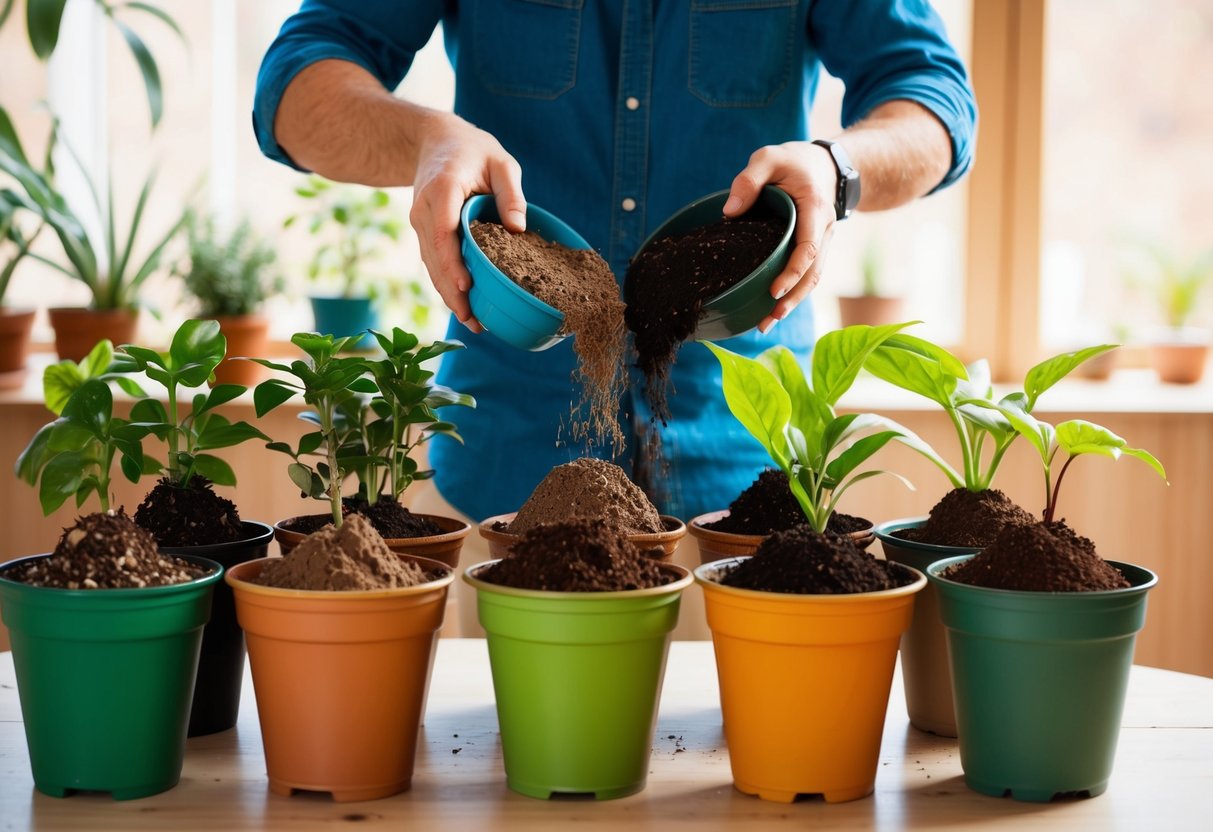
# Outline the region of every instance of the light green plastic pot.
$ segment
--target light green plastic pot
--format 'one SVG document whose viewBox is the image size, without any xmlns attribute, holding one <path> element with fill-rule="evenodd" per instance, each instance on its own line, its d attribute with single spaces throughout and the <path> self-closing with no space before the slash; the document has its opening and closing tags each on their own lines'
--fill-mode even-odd
<svg viewBox="0 0 1213 832">
<path fill-rule="evenodd" d="M 945 631 L 939 616 L 938 596 L 934 586 L 928 585 L 916 598 L 911 626 L 901 637 L 900 648 L 902 676 L 908 714 L 912 725 L 920 730 L 946 737 L 957 737 Z M 981 549 L 921 543 L 897 537 L 895 533 L 905 529 L 921 527 L 926 521 L 925 516 L 886 522 L 877 526 L 874 531 L 887 560 L 903 564 L 925 573 L 931 564 L 944 558 L 977 553 Z"/>
<path fill-rule="evenodd" d="M 516 589 L 487 583 L 476 577 L 495 560 L 468 568 L 463 578 L 477 590 L 479 619 L 487 635 L 508 788 L 525 795 L 545 799 L 557 794 L 591 794 L 599 800 L 621 797 L 640 791 L 645 784 L 670 634 L 677 622 L 681 592 L 693 581 L 688 571 L 678 566 L 661 563 L 660 568 L 678 579 L 658 588 L 616 592 L 552 592 Z"/>
<path fill-rule="evenodd" d="M 62 797 L 75 790 L 106 791 L 120 801 L 163 792 L 179 782 L 203 628 L 210 615 L 213 588 L 222 575 L 222 567 L 213 561 L 193 556 L 184 559 L 213 571 L 189 583 L 147 588 L 73 590 L 36 587 L 0 578 L 0 610 L 10 634 L 21 705 L 35 787 L 45 794 Z"/>
<path fill-rule="evenodd" d="M 1157 583 L 1157 575 L 1142 567 L 1114 562 L 1132 587 L 1112 591 L 1055 593 L 1011 591 L 970 586 L 940 577 L 945 570 L 968 557 L 941 560 L 930 567 L 927 575 L 937 589 L 949 646 L 961 760 L 968 786 L 981 793 L 1040 803 L 1062 795 L 1095 796 L 1105 791 L 1112 770 L 1136 634 L 1144 625 L 1147 592 Z"/>
</svg>

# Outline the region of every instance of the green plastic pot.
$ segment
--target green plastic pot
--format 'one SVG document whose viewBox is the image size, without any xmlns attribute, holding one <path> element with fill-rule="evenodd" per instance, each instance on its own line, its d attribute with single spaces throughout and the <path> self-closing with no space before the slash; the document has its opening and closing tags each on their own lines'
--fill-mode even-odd
<svg viewBox="0 0 1213 832">
<path fill-rule="evenodd" d="M 1105 791 L 1112 770 L 1136 634 L 1144 625 L 1147 593 L 1157 582 L 1157 575 L 1142 567 L 1110 561 L 1130 581 L 1130 588 L 1109 591 L 1052 593 L 1011 591 L 970 586 L 941 577 L 942 573 L 969 556 L 945 559 L 932 565 L 927 574 L 939 593 L 941 618 L 947 630 L 962 767 L 969 787 L 986 794 L 1042 803 L 1063 795 L 1095 796 Z"/>
<path fill-rule="evenodd" d="M 660 564 L 660 568 L 678 579 L 657 588 L 616 592 L 549 592 L 503 587 L 481 581 L 476 576 L 496 560 L 470 567 L 463 578 L 477 590 L 479 622 L 486 631 L 508 788 L 525 795 L 545 799 L 557 794 L 592 795 L 599 800 L 621 797 L 640 791 L 645 785 L 670 634 L 677 622 L 681 592 L 693 581 L 687 570 L 672 564 Z"/>
<path fill-rule="evenodd" d="M 212 590 L 222 575 L 221 565 L 200 557 L 185 558 L 213 571 L 189 583 L 149 588 L 74 590 L 35 587 L 0 578 L 0 609 L 10 637 L 35 788 L 46 794 L 62 798 L 74 790 L 106 791 L 119 801 L 165 792 L 179 781 L 203 627 L 210 614 Z"/>
<path fill-rule="evenodd" d="M 912 725 L 920 730 L 945 737 L 956 737 L 957 733 L 944 627 L 940 619 L 938 597 L 934 586 L 928 585 L 916 598 L 911 626 L 902 636 L 900 646 L 902 676 L 908 714 Z M 906 565 L 924 573 L 932 563 L 945 558 L 978 553 L 981 549 L 922 543 L 897 537 L 895 532 L 920 527 L 927 521 L 925 517 L 889 521 L 879 525 L 873 530 L 881 543 L 886 559 Z"/>
</svg>

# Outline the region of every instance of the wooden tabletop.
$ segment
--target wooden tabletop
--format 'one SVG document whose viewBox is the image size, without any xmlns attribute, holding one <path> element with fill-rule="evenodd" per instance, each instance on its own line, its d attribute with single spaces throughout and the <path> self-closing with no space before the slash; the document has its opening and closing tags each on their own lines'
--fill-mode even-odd
<svg viewBox="0 0 1213 832">
<path fill-rule="evenodd" d="M 955 741 L 921 733 L 908 725 L 899 679 L 894 679 L 874 796 L 841 805 L 808 800 L 789 805 L 768 803 L 733 790 L 721 727 L 715 669 L 710 642 L 675 642 L 671 648 L 646 790 L 615 801 L 535 800 L 512 793 L 505 787 L 486 647 L 482 640 L 441 640 L 412 790 L 389 799 L 338 805 L 324 795 L 275 796 L 268 791 L 253 693 L 247 678 L 239 723 L 233 731 L 189 741 L 180 785 L 158 796 L 120 803 L 103 794 L 78 794 L 63 800 L 44 796 L 33 789 L 10 653 L 0 655 L 0 829 L 174 830 L 329 829 L 339 826 L 419 830 L 567 829 L 576 824 L 601 828 L 662 829 L 693 825 L 697 828 L 908 829 L 1022 828 L 1028 821 L 1045 830 L 1206 830 L 1213 801 L 1213 679 L 1134 666 L 1115 770 L 1106 794 L 1090 799 L 1036 805 L 982 796 L 964 787 Z"/>
</svg>

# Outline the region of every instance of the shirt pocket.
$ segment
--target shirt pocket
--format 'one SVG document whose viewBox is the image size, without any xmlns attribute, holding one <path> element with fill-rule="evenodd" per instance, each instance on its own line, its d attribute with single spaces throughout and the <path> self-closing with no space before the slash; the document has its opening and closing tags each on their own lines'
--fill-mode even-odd
<svg viewBox="0 0 1213 832">
<path fill-rule="evenodd" d="M 575 86 L 583 5 L 585 0 L 482 0 L 476 7 L 473 29 L 474 63 L 479 80 L 488 91 L 496 94 L 541 99 L 555 99 Z"/>
<path fill-rule="evenodd" d="M 798 0 L 690 0 L 688 85 L 691 93 L 709 105 L 719 107 L 760 107 L 769 105 L 788 84 L 792 76 Z"/>
</svg>

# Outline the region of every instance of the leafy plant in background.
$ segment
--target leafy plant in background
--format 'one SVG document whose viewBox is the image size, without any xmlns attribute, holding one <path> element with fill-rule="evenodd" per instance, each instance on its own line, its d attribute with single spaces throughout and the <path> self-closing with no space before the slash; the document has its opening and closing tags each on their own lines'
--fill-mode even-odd
<svg viewBox="0 0 1213 832">
<path fill-rule="evenodd" d="M 155 398 L 144 396 L 131 408 L 131 420 L 167 444 L 167 459 L 163 472 L 171 484 L 187 489 L 195 473 L 218 485 L 235 486 L 236 478 L 229 464 L 217 456 L 205 452 L 234 446 L 255 438 L 269 440 L 261 431 L 245 422 L 233 422 L 215 412 L 216 408 L 240 396 L 247 389 L 241 385 L 221 384 L 193 396 L 191 411 L 182 416 L 179 405 L 181 388 L 193 389 L 205 386 L 226 354 L 226 341 L 214 320 L 186 320 L 175 333 L 167 352 L 161 353 L 151 349 L 127 344 L 120 348 L 131 363 L 131 368 L 163 386 L 166 392 L 167 406 Z"/>
<path fill-rule="evenodd" d="M 253 314 L 267 297 L 283 289 L 282 277 L 272 271 L 278 255 L 268 241 L 256 237 L 249 222 L 245 219 L 225 238 L 217 231 L 213 217 L 202 218 L 190 211 L 185 224 L 188 242 L 187 256 L 174 269 L 174 273 L 182 278 L 185 289 L 199 301 L 199 316 L 206 318 L 221 316 L 241 316 Z"/>
<path fill-rule="evenodd" d="M 28 202 L 23 195 L 9 188 L 2 188 L 0 192 L 0 245 L 6 253 L 4 259 L 0 260 L 0 307 L 3 302 L 13 275 L 18 266 L 30 253 L 31 247 L 46 225 L 44 221 L 38 221 L 33 230 L 27 233 L 20 224 L 23 212 L 37 218 L 37 211 L 27 211 Z M 8 160 L 7 164 L 24 175 L 50 177 L 54 171 L 51 157 L 55 145 L 53 131 L 41 169 L 34 168 L 26 154 L 10 117 L 5 109 L 0 106 L 0 154 Z"/>
<path fill-rule="evenodd" d="M 865 359 L 864 367 L 875 376 L 896 386 L 925 397 L 939 405 L 948 416 L 955 430 L 961 454 L 962 466 L 960 474 L 940 458 L 932 458 L 954 487 L 978 492 L 990 488 L 1002 459 L 1018 434 L 1004 414 L 1007 409 L 1029 415 L 1042 394 L 1088 359 L 1113 349 L 1117 345 L 1100 345 L 1058 355 L 1039 364 L 1027 371 L 1022 392 L 1014 392 L 995 401 L 988 364 L 983 360 L 967 366 L 945 349 L 918 337 L 898 333 L 881 344 Z"/>
<path fill-rule="evenodd" d="M 116 384 L 131 397 L 144 398 L 148 394 L 128 375 L 135 367 L 126 356 L 116 355 L 110 341 L 104 340 L 94 346 L 82 361 L 63 360 L 46 368 L 43 374 L 43 391 L 45 406 L 56 415 L 60 415 L 72 394 L 88 380 L 97 379 Z"/>
<path fill-rule="evenodd" d="M 1197 309 L 1202 292 L 1213 280 L 1213 249 L 1186 260 L 1175 255 L 1163 247 L 1155 244 L 1148 244 L 1143 247 L 1150 263 L 1138 271 L 1126 272 L 1125 280 L 1131 287 L 1152 293 L 1161 316 L 1168 327 L 1178 329 L 1185 327 Z"/>
<path fill-rule="evenodd" d="M 156 4 L 148 2 L 128 2 L 112 3 L 107 0 L 93 0 L 118 30 L 131 52 L 138 66 L 144 82 L 153 128 L 157 126 L 163 114 L 163 86 L 158 65 L 153 54 L 141 36 L 123 19 L 136 12 L 154 17 L 173 31 L 185 43 L 185 35 L 173 17 Z M 57 46 L 67 0 L 26 0 L 26 29 L 30 45 L 37 57 L 44 61 L 50 58 Z M 0 0 L 0 29 L 4 26 L 15 6 L 15 0 Z"/>
<path fill-rule="evenodd" d="M 836 414 L 834 408 L 841 396 L 850 388 L 868 356 L 909 323 L 875 327 L 857 325 L 827 333 L 815 344 L 810 377 L 806 377 L 791 351 L 781 346 L 771 347 L 756 360 L 740 356 L 709 342 L 704 342 L 721 363 L 723 392 L 731 412 L 769 454 L 772 461 L 786 473 L 791 489 L 813 529 L 823 534 L 840 497 L 854 484 L 886 472 L 913 488 L 905 479 L 892 472 L 871 470 L 856 474 L 854 470 L 890 441 L 899 441 L 940 465 L 947 466 L 928 445 L 906 428 L 875 414 Z"/>
</svg>

